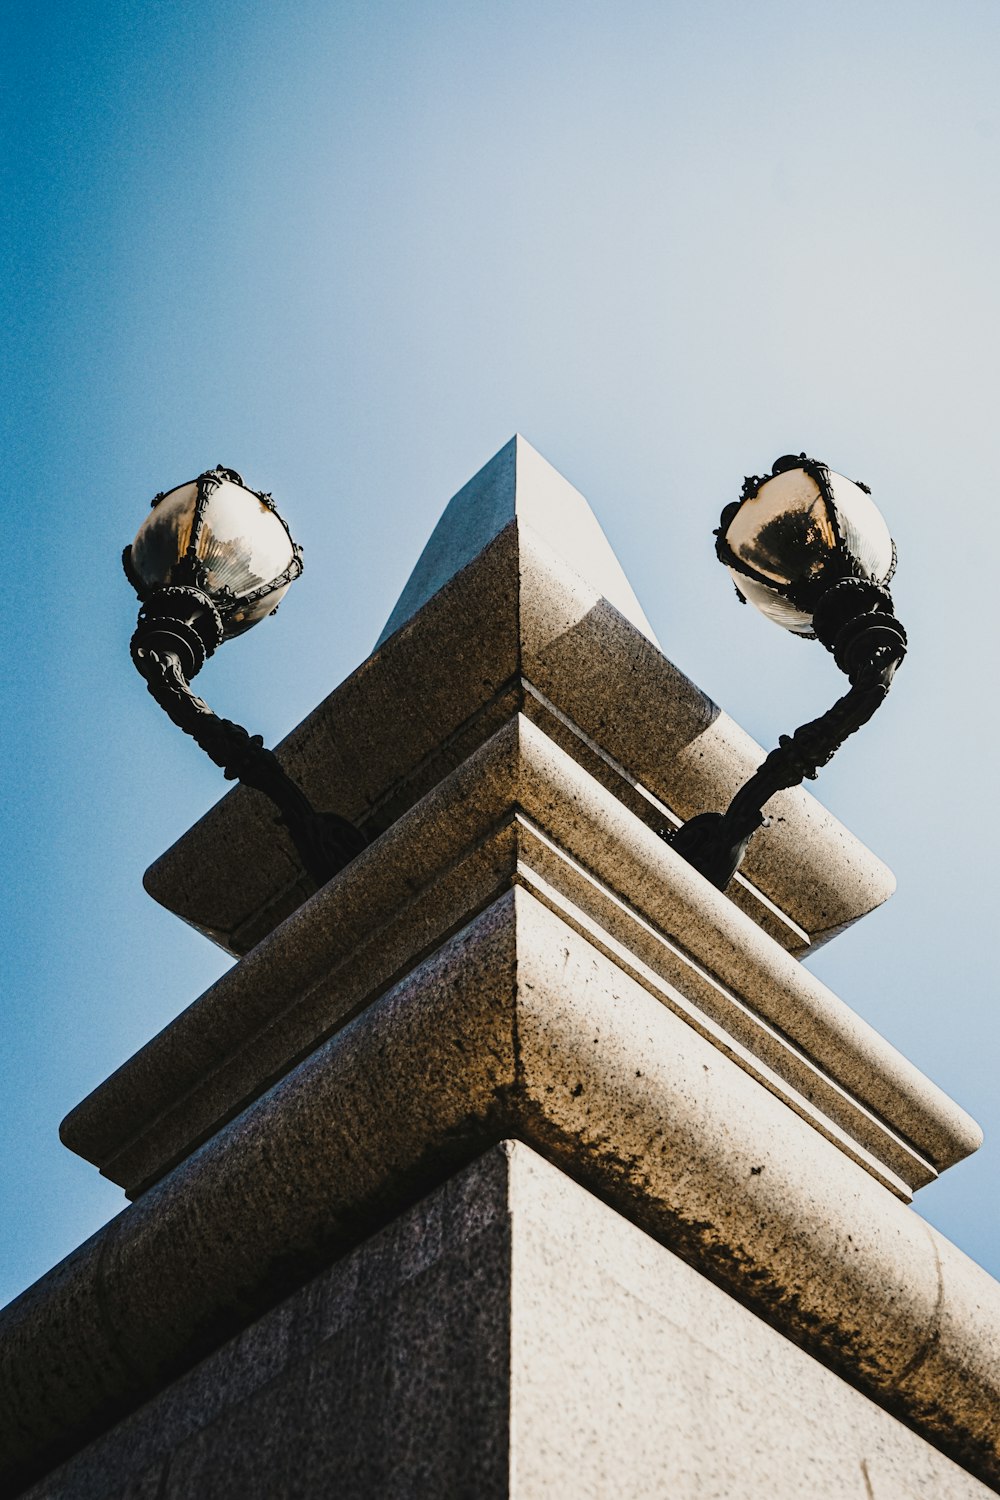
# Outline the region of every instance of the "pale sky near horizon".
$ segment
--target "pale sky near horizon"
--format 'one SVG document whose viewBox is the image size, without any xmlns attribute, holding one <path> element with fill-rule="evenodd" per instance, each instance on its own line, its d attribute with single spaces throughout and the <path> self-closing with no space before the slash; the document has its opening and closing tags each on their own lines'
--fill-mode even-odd
<svg viewBox="0 0 1000 1500">
<path fill-rule="evenodd" d="M 725 3 L 263 4 L 256 0 L 71 0 L 39 11 L 9 10 L 5 43 L 4 424 L 8 465 L 3 755 L 5 764 L 0 1302 L 15 1296 L 124 1205 L 121 1194 L 57 1142 L 60 1118 L 223 971 L 226 957 L 143 894 L 142 870 L 226 790 L 219 773 L 152 703 L 127 658 L 136 605 L 118 562 L 154 494 L 220 461 L 275 495 L 306 550 L 306 571 L 276 617 L 217 655 L 197 683 L 212 705 L 276 742 L 368 654 L 447 499 L 518 429 L 588 498 L 667 654 L 767 747 L 844 690 L 831 659 L 740 608 L 711 548 L 720 508 L 780 453 L 804 450 L 869 483 L 899 545 L 895 598 L 912 646 L 885 708 L 821 775 L 815 794 L 892 866 L 900 884 L 889 903 L 809 961 L 817 974 L 985 1126 L 984 1148 L 917 1196 L 916 1208 L 995 1274 L 1000 1274 L 1000 1115 L 994 931 L 997 730 L 995 561 L 1000 101 L 1000 8 L 990 0 L 931 3 Z"/>
</svg>

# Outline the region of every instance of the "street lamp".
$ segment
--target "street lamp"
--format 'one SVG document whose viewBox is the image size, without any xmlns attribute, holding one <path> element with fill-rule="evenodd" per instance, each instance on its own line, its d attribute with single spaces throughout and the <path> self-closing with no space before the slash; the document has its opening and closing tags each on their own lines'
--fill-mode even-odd
<svg viewBox="0 0 1000 1500">
<path fill-rule="evenodd" d="M 765 822 L 763 806 L 778 791 L 815 777 L 846 738 L 869 720 L 884 699 L 906 650 L 906 634 L 894 615 L 888 586 L 895 568 L 895 546 L 866 485 L 849 480 L 803 454 L 778 458 L 769 476 L 745 478 L 740 500 L 725 507 L 716 536 L 716 554 L 729 570 L 741 600 L 755 605 L 764 615 L 797 635 L 820 640 L 852 683 L 849 691 L 823 716 L 780 738 L 778 746 L 734 797 L 725 813 L 699 813 L 671 836 L 671 846 L 720 889 L 724 889 L 739 866 L 753 833 Z"/>
<path fill-rule="evenodd" d="M 153 696 L 175 724 L 193 737 L 229 779 L 235 779 L 264 793 L 278 809 L 308 874 L 323 885 L 365 847 L 366 837 L 336 813 L 318 813 L 261 739 L 230 720 L 220 719 L 188 684 L 221 643 L 245 632 L 275 610 L 288 587 L 302 572 L 302 554 L 269 494 L 251 490 L 236 471 L 219 466 L 153 499 L 151 512 L 122 556 L 125 573 L 142 603 L 131 645 L 132 658 Z"/>
</svg>

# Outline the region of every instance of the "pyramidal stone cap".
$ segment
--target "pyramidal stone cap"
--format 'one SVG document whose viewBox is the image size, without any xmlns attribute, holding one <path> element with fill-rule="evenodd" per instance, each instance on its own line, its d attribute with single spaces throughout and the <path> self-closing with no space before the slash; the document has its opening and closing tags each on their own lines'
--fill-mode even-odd
<svg viewBox="0 0 1000 1500">
<path fill-rule="evenodd" d="M 658 648 L 660 644 L 587 500 L 518 433 L 453 496 L 442 515 L 409 578 L 377 642 L 377 650 L 462 569 L 471 563 L 513 520 L 527 526 Z"/>
</svg>

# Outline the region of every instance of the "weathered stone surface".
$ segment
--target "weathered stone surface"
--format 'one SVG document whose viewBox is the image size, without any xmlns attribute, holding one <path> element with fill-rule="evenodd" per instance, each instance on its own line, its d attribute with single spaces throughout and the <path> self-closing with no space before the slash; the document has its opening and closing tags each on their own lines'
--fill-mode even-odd
<svg viewBox="0 0 1000 1500">
<path fill-rule="evenodd" d="M 463 1495 L 582 1500 L 767 1496 L 771 1499 L 979 1500 L 986 1487 L 524 1145 L 507 1142 L 489 1152 L 290 1297 L 28 1492 L 24 1500 L 229 1500 L 336 1494 L 346 1500 Z"/>
<path fill-rule="evenodd" d="M 762 749 L 666 659 L 642 632 L 518 520 L 514 520 L 300 725 L 279 747 L 281 758 L 318 807 L 338 810 L 377 837 L 520 710 L 533 718 L 648 826 L 662 830 L 699 811 L 722 808 L 764 757 Z M 238 787 L 147 871 L 146 887 L 156 899 L 232 951 L 243 954 L 300 905 L 312 889 L 265 799 Z M 895 885 L 889 870 L 800 787 L 774 798 L 772 826 L 756 836 L 730 897 L 786 948 L 799 953 L 826 940 L 887 898 Z"/>
<path fill-rule="evenodd" d="M 28 1500 L 146 1500 L 179 1500 L 328 1495 L 358 1500 L 384 1496 L 506 1495 L 509 1463 L 510 1257 L 508 1155 L 498 1149 L 398 1218 L 392 1225 L 304 1287 L 30 1490 Z"/>
<path fill-rule="evenodd" d="M 735 906 L 700 877 L 618 799 L 527 718 L 517 715 L 390 827 L 381 840 L 304 906 L 78 1107 L 63 1124 L 63 1139 L 133 1195 L 143 1190 L 462 925 L 516 882 L 530 889 L 627 972 L 903 1198 L 977 1146 L 981 1136 L 967 1116 Z"/>
<path fill-rule="evenodd" d="M 254 1313 L 502 1136 L 520 1137 L 627 1215 L 979 1475 L 1000 1482 L 1000 1287 L 801 1117 L 526 889 L 504 895 L 312 1054 L 71 1259 L 9 1308 L 0 1323 L 0 1409 L 9 1461 L 31 1463 L 61 1435 L 91 1431 L 248 1322 Z"/>
<path fill-rule="evenodd" d="M 512 1279 L 511 1496 L 598 1500 L 611 1495 L 698 1500 L 759 1496 L 777 1500 L 902 1500 L 959 1500 L 988 1494 L 986 1488 L 678 1260 L 524 1147 L 515 1148 L 510 1190 L 515 1274 Z"/>
</svg>

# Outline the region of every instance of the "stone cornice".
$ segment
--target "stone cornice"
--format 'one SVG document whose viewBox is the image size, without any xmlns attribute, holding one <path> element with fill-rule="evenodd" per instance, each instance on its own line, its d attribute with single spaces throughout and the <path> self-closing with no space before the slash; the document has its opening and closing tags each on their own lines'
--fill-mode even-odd
<svg viewBox="0 0 1000 1500">
<path fill-rule="evenodd" d="M 530 889 L 589 941 L 902 1198 L 978 1147 L 981 1136 L 972 1120 L 730 901 L 700 877 L 612 793 L 529 719 L 517 714 L 395 823 L 335 881 L 318 893 L 73 1111 L 62 1127 L 63 1140 L 135 1196 L 187 1154 L 515 882 Z"/>
<path fill-rule="evenodd" d="M 517 887 L 499 898 L 8 1309 L 0 1322 L 0 1407 L 9 1481 L 26 1474 L 59 1443 L 79 1442 L 148 1394 L 315 1270 L 499 1138 L 520 1138 L 611 1203 L 982 1478 L 1000 1484 L 996 1413 L 1000 1392 L 1000 1287 L 786 1104 L 527 890 Z"/>
</svg>

